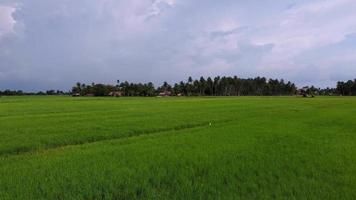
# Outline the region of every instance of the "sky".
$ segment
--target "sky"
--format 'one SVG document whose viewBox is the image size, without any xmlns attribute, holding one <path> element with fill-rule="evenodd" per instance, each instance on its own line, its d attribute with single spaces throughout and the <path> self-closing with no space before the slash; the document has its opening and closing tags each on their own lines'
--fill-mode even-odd
<svg viewBox="0 0 356 200">
<path fill-rule="evenodd" d="M 0 0 L 0 89 L 21 89 L 27 91 L 54 89 L 68 90 L 78 81 L 88 83 L 116 83 L 116 80 L 138 82 L 153 82 L 158 85 L 164 81 L 171 83 L 187 79 L 189 75 L 196 79 L 201 76 L 236 76 L 244 78 L 262 76 L 292 81 L 299 86 L 312 85 L 319 87 L 334 87 L 337 81 L 356 79 L 356 0 L 350 0 L 178 0 L 51 0 Z"/>
</svg>

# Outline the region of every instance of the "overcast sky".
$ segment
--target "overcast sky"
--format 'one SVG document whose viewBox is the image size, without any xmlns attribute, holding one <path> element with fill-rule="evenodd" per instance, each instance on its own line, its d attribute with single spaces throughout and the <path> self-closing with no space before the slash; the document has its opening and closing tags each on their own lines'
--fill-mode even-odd
<svg viewBox="0 0 356 200">
<path fill-rule="evenodd" d="M 0 0 L 0 89 L 8 88 L 29 90 L 62 89 L 69 90 L 76 81 L 89 82 L 114 83 L 118 79 L 122 80 L 160 83 L 164 81 L 173 82 L 185 79 L 190 75 L 196 78 L 200 76 L 233 75 L 244 77 L 266 76 L 273 78 L 281 78 L 295 82 L 300 86 L 313 84 L 320 87 L 334 86 L 337 80 L 356 79 L 356 0 L 194 0 L 39 0 Z"/>
</svg>

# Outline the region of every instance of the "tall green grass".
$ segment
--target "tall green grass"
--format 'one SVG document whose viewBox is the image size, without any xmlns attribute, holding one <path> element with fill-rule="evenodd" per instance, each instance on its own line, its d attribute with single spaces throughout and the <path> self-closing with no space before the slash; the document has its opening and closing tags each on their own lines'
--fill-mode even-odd
<svg viewBox="0 0 356 200">
<path fill-rule="evenodd" d="M 356 98 L 325 98 L 305 99 L 293 97 L 196 98 L 84 98 L 54 97 L 0 98 L 0 199 L 356 199 L 356 174 Z"/>
</svg>

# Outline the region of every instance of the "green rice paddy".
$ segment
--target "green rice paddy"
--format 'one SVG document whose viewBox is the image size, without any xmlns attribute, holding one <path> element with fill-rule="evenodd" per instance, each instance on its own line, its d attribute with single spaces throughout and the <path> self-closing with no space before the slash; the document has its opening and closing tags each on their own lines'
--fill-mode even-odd
<svg viewBox="0 0 356 200">
<path fill-rule="evenodd" d="M 356 199 L 356 97 L 320 97 L 307 99 L 296 97 L 249 97 L 163 98 L 83 98 L 61 97 L 0 97 L 0 199 L 175 199 Z"/>
</svg>

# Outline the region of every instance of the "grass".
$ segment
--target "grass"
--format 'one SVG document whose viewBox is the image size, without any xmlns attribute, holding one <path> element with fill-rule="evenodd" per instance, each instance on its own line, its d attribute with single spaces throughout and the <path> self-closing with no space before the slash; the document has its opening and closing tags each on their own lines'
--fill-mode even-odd
<svg viewBox="0 0 356 200">
<path fill-rule="evenodd" d="M 82 98 L 60 97 L 0 97 L 0 199 L 356 199 L 356 107 L 356 98 L 334 97 L 307 99 L 292 97 L 157 98 Z"/>
</svg>

